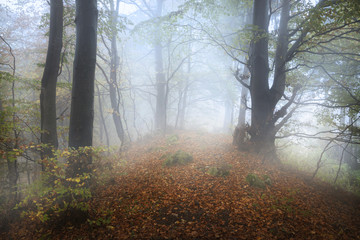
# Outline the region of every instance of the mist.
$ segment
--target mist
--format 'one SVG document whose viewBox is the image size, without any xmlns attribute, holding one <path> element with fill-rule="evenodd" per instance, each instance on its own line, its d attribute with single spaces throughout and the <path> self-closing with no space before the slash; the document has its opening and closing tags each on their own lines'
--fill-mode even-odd
<svg viewBox="0 0 360 240">
<path fill-rule="evenodd" d="M 275 0 L 264 3 L 260 1 L 154 0 L 70 0 L 32 1 L 22 0 L 0 1 L 0 114 L 0 226 L 0 236 L 9 239 L 63 238 L 106 239 L 326 239 L 330 238 L 355 239 L 359 237 L 359 207 L 360 180 L 359 139 L 359 17 L 357 0 L 348 2 Z M 340 217 L 334 219 L 331 212 Z"/>
</svg>

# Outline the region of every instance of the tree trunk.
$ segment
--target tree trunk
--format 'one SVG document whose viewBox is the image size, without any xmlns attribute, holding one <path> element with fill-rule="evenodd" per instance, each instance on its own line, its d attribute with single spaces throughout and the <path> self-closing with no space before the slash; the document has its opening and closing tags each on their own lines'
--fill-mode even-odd
<svg viewBox="0 0 360 240">
<path fill-rule="evenodd" d="M 246 112 L 247 98 L 248 94 L 248 90 L 247 88 L 243 86 L 241 90 L 240 102 L 240 106 L 238 120 L 238 127 L 241 128 L 245 128 Z M 247 66 L 244 66 L 243 76 L 250 76 L 250 74 L 249 70 Z M 246 83 L 248 84 L 247 81 Z"/>
<path fill-rule="evenodd" d="M 94 107 L 94 84 L 96 57 L 97 37 L 97 21 L 98 15 L 97 4 L 97 0 L 76 0 L 76 45 L 75 54 L 73 75 L 72 96 L 69 131 L 69 147 L 76 149 L 87 146 L 92 146 Z M 81 174 L 87 171 L 87 164 L 90 164 L 92 160 L 90 156 L 85 156 L 82 160 L 73 158 L 69 160 L 69 168 L 70 172 L 69 175 Z"/>
<path fill-rule="evenodd" d="M 238 120 L 237 126 L 235 128 L 233 136 L 233 145 L 238 146 L 239 148 L 243 147 L 245 142 L 246 142 L 246 128 L 245 124 L 246 118 L 246 113 L 247 99 L 249 91 L 247 87 L 243 86 L 242 87 L 240 97 L 240 106 Z M 250 25 L 252 23 L 253 9 L 254 8 L 248 8 L 247 13 L 245 17 L 245 23 L 246 25 Z M 248 66 L 245 65 L 243 71 L 243 78 L 245 83 L 249 85 L 250 72 Z M 246 48 L 244 49 L 249 49 L 249 44 L 246 44 Z"/>
<path fill-rule="evenodd" d="M 160 133 L 165 133 L 166 129 L 166 91 L 165 93 L 166 85 L 166 81 L 163 68 L 163 61 L 161 40 L 160 27 L 160 21 L 157 27 L 155 45 L 155 49 L 156 81 L 156 99 L 155 122 L 155 130 L 162 132 Z M 155 17 L 160 18 L 162 14 L 162 10 L 163 0 L 157 0 L 157 8 Z"/>
<path fill-rule="evenodd" d="M 250 65 L 251 79 L 250 83 L 251 105 L 252 109 L 251 120 L 251 126 L 249 131 L 251 144 L 254 151 L 266 153 L 275 153 L 275 136 L 280 127 L 275 125 L 276 121 L 284 115 L 279 112 L 274 112 L 278 102 L 284 94 L 286 77 L 285 72 L 286 59 L 288 48 L 288 31 L 287 27 L 289 18 L 289 10 L 290 12 L 289 0 L 284 0 L 282 6 L 281 15 L 275 60 L 275 67 L 274 80 L 271 89 L 269 87 L 268 45 L 268 19 L 269 9 L 268 4 L 259 0 L 255 0 L 254 5 L 254 9 L 253 24 L 257 29 L 254 35 L 255 41 L 251 44 Z"/>
<path fill-rule="evenodd" d="M 188 90 L 189 88 L 189 79 L 187 78 L 182 100 L 181 109 L 179 120 L 180 129 L 184 129 L 185 127 L 185 118 L 187 107 Z"/>
<path fill-rule="evenodd" d="M 62 0 L 50 0 L 50 25 L 49 40 L 46 60 L 45 67 L 41 83 L 40 105 L 41 115 L 41 143 L 48 145 L 43 150 L 41 157 L 42 159 L 53 156 L 52 149 L 57 149 L 58 145 L 56 115 L 56 87 L 59 70 L 61 52 L 62 46 L 63 24 L 63 4 Z M 42 169 L 44 172 L 44 165 L 42 165 Z"/>
<path fill-rule="evenodd" d="M 223 128 L 223 132 L 226 133 L 231 133 L 231 131 L 233 120 L 233 104 L 230 99 L 228 99 L 224 101 L 225 113 L 224 112 Z"/>
<path fill-rule="evenodd" d="M 254 3 L 253 24 L 257 30 L 254 30 L 254 37 L 255 41 L 252 43 L 250 51 L 250 67 L 251 77 L 250 84 L 251 104 L 252 108 L 251 115 L 251 126 L 249 133 L 251 136 L 251 142 L 254 144 L 255 150 L 259 150 L 266 145 L 272 145 L 274 142 L 270 133 L 271 129 L 270 123 L 272 116 L 272 111 L 270 103 L 270 95 L 268 83 L 269 74 L 268 57 L 268 21 L 269 7 L 267 1 L 255 0 Z"/>
<path fill-rule="evenodd" d="M 122 144 L 123 144 L 125 139 L 125 135 L 119 109 L 119 101 L 120 97 L 117 90 L 118 90 L 117 75 L 119 63 L 118 60 L 118 55 L 116 38 L 117 34 L 116 25 L 118 13 L 119 4 L 120 0 L 117 0 L 116 9 L 112 0 L 110 1 L 111 19 L 111 51 L 110 74 L 110 79 L 109 88 L 110 98 L 112 110 L 112 114 L 117 134 Z"/>
<path fill-rule="evenodd" d="M 98 100 L 100 116 L 100 119 L 102 127 L 100 126 L 101 130 L 103 128 L 105 133 L 106 143 L 109 148 L 110 145 L 109 136 L 105 120 L 103 112 L 101 97 L 101 93 L 98 85 L 96 85 L 97 90 L 98 94 Z"/>
<path fill-rule="evenodd" d="M 237 125 L 235 128 L 233 136 L 233 145 L 238 146 L 240 149 L 246 146 L 244 144 L 246 141 L 246 130 L 247 132 L 246 125 L 246 108 L 247 102 L 248 90 L 249 89 L 244 86 L 242 86 L 242 88 L 240 98 L 240 106 Z M 249 70 L 246 65 L 244 67 L 243 76 L 250 76 L 250 74 Z M 245 84 L 248 84 L 248 80 L 246 80 Z"/>
</svg>

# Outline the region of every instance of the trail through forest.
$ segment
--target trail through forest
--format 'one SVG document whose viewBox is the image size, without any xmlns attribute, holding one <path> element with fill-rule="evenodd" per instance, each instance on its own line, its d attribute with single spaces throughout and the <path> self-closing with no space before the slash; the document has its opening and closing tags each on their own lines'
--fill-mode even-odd
<svg viewBox="0 0 360 240">
<path fill-rule="evenodd" d="M 104 169 L 98 169 L 108 175 L 102 183 L 96 188 L 90 204 L 91 219 L 97 219 L 98 222 L 88 222 L 78 226 L 67 224 L 60 225 L 50 231 L 43 224 L 24 220 L 12 227 L 11 234 L 14 239 L 39 239 L 43 236 L 50 239 L 360 239 L 360 205 L 357 198 L 345 192 L 335 190 L 327 184 L 310 181 L 306 174 L 302 174 L 277 166 L 262 163 L 262 159 L 254 155 L 239 151 L 231 145 L 231 136 L 208 134 L 197 132 L 190 132 L 160 138 L 145 140 L 133 146 L 121 155 L 104 165 Z M 166 156 L 179 150 L 185 151 L 193 156 L 193 161 L 187 164 L 169 167 L 162 165 Z M 270 182 L 264 187 L 251 186 L 246 178 L 249 173 L 268 177 Z M 215 168 L 219 171 L 224 168 L 224 174 L 213 174 Z"/>
</svg>

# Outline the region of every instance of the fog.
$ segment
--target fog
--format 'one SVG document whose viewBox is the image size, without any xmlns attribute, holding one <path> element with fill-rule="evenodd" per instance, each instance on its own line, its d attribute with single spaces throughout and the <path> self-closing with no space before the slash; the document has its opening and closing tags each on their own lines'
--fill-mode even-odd
<svg viewBox="0 0 360 240">
<path fill-rule="evenodd" d="M 270 8 L 257 6 L 267 14 L 266 18 L 254 10 L 253 1 L 114 0 L 97 0 L 97 38 L 92 139 L 95 155 L 94 166 L 105 173 L 96 176 L 111 187 L 117 183 L 127 192 L 127 180 L 136 186 L 153 181 L 158 183 L 157 174 L 168 181 L 174 176 L 179 179 L 179 189 L 191 189 L 191 173 L 205 183 L 204 190 L 212 180 L 207 178 L 215 172 L 225 178 L 214 180 L 217 184 L 243 186 L 240 192 L 253 184 L 245 177 L 261 174 L 275 180 L 274 186 L 289 192 L 288 185 L 304 186 L 303 192 L 316 191 L 305 188 L 305 182 L 316 179 L 330 183 L 352 193 L 359 193 L 359 101 L 359 23 L 356 3 L 349 3 L 347 12 L 340 6 L 314 1 L 270 1 Z M 4 127 L 0 133 L 1 172 L 2 192 L 16 193 L 13 203 L 24 199 L 30 186 L 37 186 L 37 182 L 44 174 L 44 155 L 48 146 L 42 140 L 43 133 L 40 94 L 44 87 L 42 83 L 49 43 L 50 5 L 48 1 L 32 0 L 0 1 L 0 53 L 1 93 L 0 97 L 1 123 Z M 74 0 L 64 0 L 62 46 L 56 88 L 56 125 L 58 149 L 50 158 L 62 164 L 70 160 L 69 131 L 72 96 L 75 48 L 76 44 L 76 13 Z M 190 167 L 186 171 L 166 169 L 167 162 L 184 153 L 191 155 Z M 84 183 L 82 178 L 65 176 L 66 167 L 55 168 L 63 182 Z M 271 184 L 262 183 L 263 193 L 248 194 L 262 200 L 265 190 L 273 189 Z M 274 200 L 270 193 L 268 204 L 283 211 L 289 210 L 278 206 L 282 200 Z M 295 180 L 299 173 L 307 178 L 301 183 Z M 11 179 L 11 164 L 15 166 L 16 178 Z M 282 235 L 278 230 L 284 239 L 293 237 L 290 233 Z M 277 172 L 285 169 L 296 172 Z M 104 224 L 88 222 L 92 226 Z M 151 181 L 143 178 L 150 175 Z M 177 218 L 181 213 L 173 212 Z"/>
<path fill-rule="evenodd" d="M 154 16 L 157 5 L 155 1 L 125 1 L 120 3 L 118 10 L 118 31 L 116 35 L 118 64 L 116 75 L 118 110 L 126 132 L 127 141 L 134 141 L 157 131 L 155 124 L 157 85 L 156 55 L 154 47 L 159 40 L 161 47 L 161 63 L 166 83 L 166 128 L 170 130 L 175 128 L 190 129 L 198 129 L 210 132 L 222 132 L 231 134 L 237 124 L 242 86 L 234 76 L 236 69 L 243 71 L 243 64 L 248 59 L 246 46 L 247 36 L 244 11 L 240 9 L 214 9 L 206 10 L 202 13 L 187 10 L 188 3 L 177 1 L 164 1 L 161 11 L 161 18 Z M 50 8 L 45 2 L 7 1 L 1 3 L 3 16 L 1 30 L 16 56 L 16 74 L 25 78 L 40 79 L 42 72 L 42 65 L 45 61 L 47 39 L 46 16 Z M 108 91 L 109 71 L 109 49 L 111 42 L 107 35 L 106 19 L 99 19 L 98 54 L 96 76 L 94 139 L 95 145 L 104 145 L 106 132 L 109 136 L 109 145 L 120 145 L 112 117 L 113 109 L 110 103 Z M 311 90 L 302 97 L 306 102 L 314 99 L 314 106 L 299 106 L 288 124 L 289 128 L 297 128 L 294 135 L 303 136 L 332 128 L 322 124 L 317 115 L 322 109 L 316 106 L 324 97 L 324 92 L 315 92 Z M 71 56 L 74 46 L 73 25 L 65 28 L 67 41 L 64 46 L 66 57 L 59 80 L 57 112 L 60 118 L 57 124 L 66 128 L 68 123 L 70 94 L 69 88 L 72 77 L 72 63 Z M 312 78 L 311 82 L 322 81 L 323 76 L 314 74 L 314 69 L 304 68 L 296 76 L 290 73 L 289 77 L 293 82 L 300 81 L 301 77 Z M 23 89 L 27 84 L 18 83 L 23 92 L 19 97 L 27 101 L 34 101 L 37 95 L 36 88 L 28 92 Z M 11 60 L 4 45 L 2 49 L 5 62 L 0 66 L 2 71 L 8 71 Z M 269 30 L 275 35 L 278 27 L 278 15 L 273 16 Z M 109 7 L 108 3 L 99 1 L 100 18 Z M 248 95 L 246 122 L 250 124 L 251 101 Z M 61 137 L 61 146 L 66 147 L 67 137 L 65 132 Z M 281 138 L 288 134 L 285 127 L 285 135 L 279 134 Z M 73 3 L 69 2 L 64 3 L 68 7 Z M 73 16 L 69 15 L 69 24 Z M 282 106 L 280 101 L 278 109 Z M 273 81 L 269 81 L 270 87 Z M 156 26 L 158 20 L 160 25 Z"/>
</svg>

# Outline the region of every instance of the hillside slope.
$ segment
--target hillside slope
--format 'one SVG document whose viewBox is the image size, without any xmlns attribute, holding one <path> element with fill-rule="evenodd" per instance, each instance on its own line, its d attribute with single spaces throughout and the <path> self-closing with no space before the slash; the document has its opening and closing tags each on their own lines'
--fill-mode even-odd
<svg viewBox="0 0 360 240">
<path fill-rule="evenodd" d="M 14 239 L 38 239 L 45 235 L 53 239 L 360 239 L 360 205 L 356 198 L 342 192 L 337 192 L 327 185 L 307 180 L 306 176 L 274 166 L 261 163 L 261 159 L 249 154 L 237 151 L 231 144 L 231 137 L 222 135 L 214 135 L 193 132 L 169 136 L 165 138 L 152 139 L 133 146 L 120 156 L 116 157 L 108 173 L 115 174 L 107 177 L 105 182 L 97 188 L 91 202 L 91 219 L 103 219 L 99 225 L 86 223 L 77 227 L 64 225 L 51 230 L 41 229 L 41 225 L 34 223 L 20 224 L 13 227 L 11 234 Z M 162 166 L 167 153 L 175 153 L 178 149 L 190 153 L 194 159 L 190 164 L 168 167 Z M 263 188 L 252 186 L 246 181 L 246 177 L 251 172 L 260 177 L 268 176 L 272 182 Z M 229 175 L 217 176 L 212 169 L 216 168 L 229 170 Z"/>
</svg>

